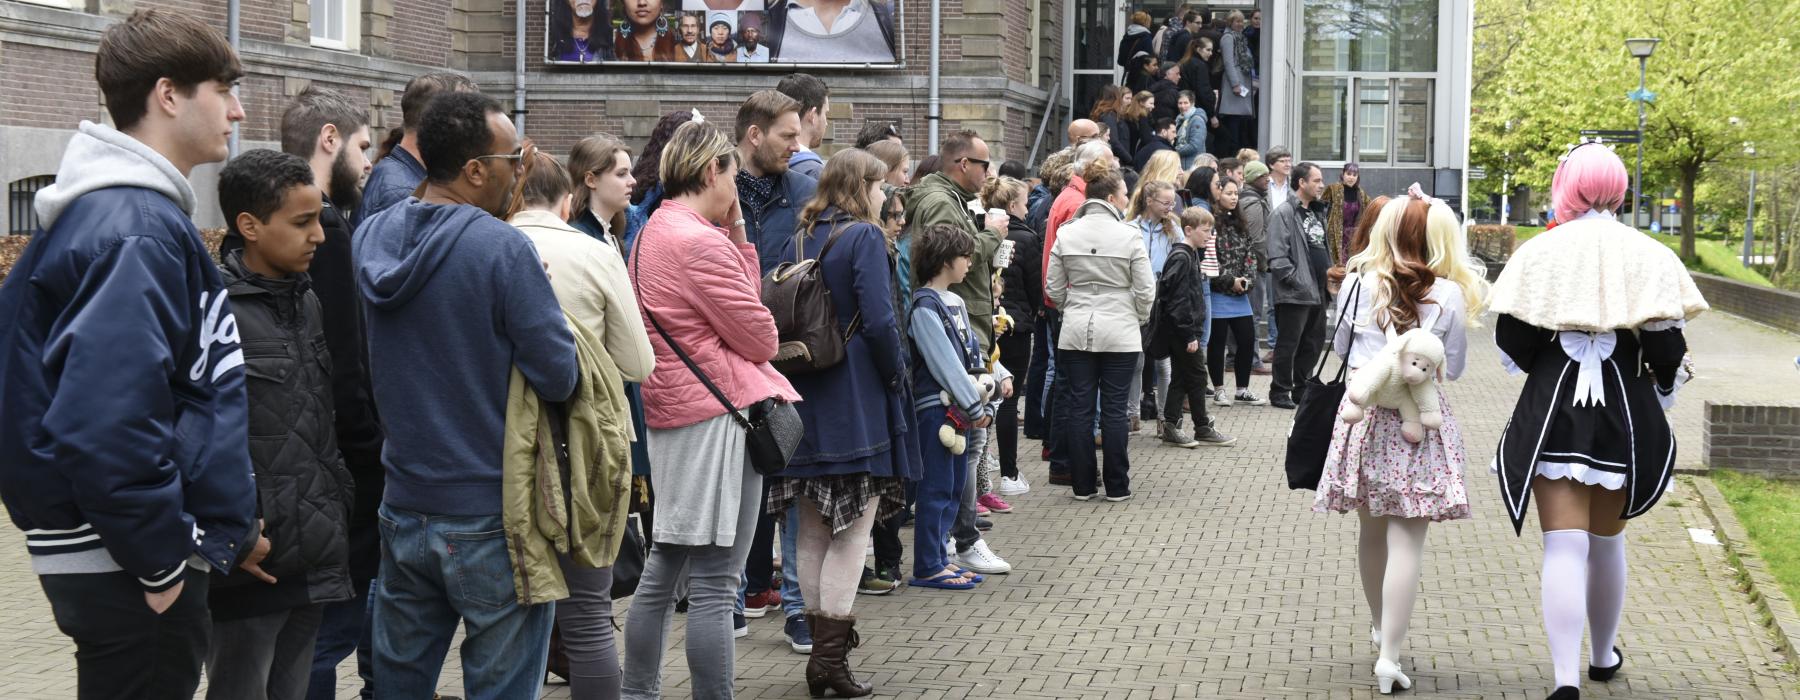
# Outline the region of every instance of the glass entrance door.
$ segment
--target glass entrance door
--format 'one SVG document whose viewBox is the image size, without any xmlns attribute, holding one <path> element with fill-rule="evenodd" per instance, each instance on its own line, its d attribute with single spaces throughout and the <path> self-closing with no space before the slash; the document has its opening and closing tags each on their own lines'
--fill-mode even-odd
<svg viewBox="0 0 1800 700">
<path fill-rule="evenodd" d="M 1070 25 L 1072 35 L 1069 40 L 1072 51 L 1072 74 L 1066 86 L 1072 110 L 1069 119 L 1087 117 L 1105 86 L 1119 82 L 1118 69 L 1114 61 L 1125 18 L 1125 6 L 1116 0 L 1072 0 L 1074 17 Z"/>
</svg>

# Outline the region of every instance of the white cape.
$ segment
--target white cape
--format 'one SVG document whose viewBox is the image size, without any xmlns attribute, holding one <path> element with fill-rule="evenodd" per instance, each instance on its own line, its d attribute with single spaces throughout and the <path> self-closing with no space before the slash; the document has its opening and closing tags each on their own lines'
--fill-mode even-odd
<svg viewBox="0 0 1800 700">
<path fill-rule="evenodd" d="M 1608 216 L 1592 215 L 1559 225 L 1519 246 L 1492 289 L 1490 308 L 1497 313 L 1509 314 L 1538 328 L 1598 332 L 1616 329 L 1634 329 L 1653 320 L 1689 320 L 1710 308 L 1678 256 L 1663 244 Z"/>
</svg>

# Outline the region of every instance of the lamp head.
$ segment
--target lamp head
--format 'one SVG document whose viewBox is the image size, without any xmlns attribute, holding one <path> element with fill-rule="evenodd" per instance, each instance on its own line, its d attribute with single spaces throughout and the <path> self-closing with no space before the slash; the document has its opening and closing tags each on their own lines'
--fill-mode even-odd
<svg viewBox="0 0 1800 700">
<path fill-rule="evenodd" d="M 1650 57 L 1661 40 L 1658 38 L 1630 38 L 1625 40 L 1626 47 L 1632 56 L 1641 59 L 1646 59 Z"/>
</svg>

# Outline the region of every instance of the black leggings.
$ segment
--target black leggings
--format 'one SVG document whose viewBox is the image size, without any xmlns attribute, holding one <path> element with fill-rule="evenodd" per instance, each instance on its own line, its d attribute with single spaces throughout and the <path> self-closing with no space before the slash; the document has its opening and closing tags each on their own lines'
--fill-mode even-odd
<svg viewBox="0 0 1800 700">
<path fill-rule="evenodd" d="M 1237 389 L 1244 389 L 1249 387 L 1256 347 L 1255 319 L 1251 315 L 1233 318 L 1214 318 L 1207 350 L 1207 364 L 1213 385 L 1217 387 L 1224 387 L 1224 358 L 1228 336 L 1237 344 L 1233 361 Z"/>
</svg>

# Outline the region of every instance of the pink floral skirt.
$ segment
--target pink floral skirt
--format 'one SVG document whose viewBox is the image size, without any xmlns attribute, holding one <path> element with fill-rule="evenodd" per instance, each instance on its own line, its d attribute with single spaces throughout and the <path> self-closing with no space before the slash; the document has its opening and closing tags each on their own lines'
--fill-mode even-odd
<svg viewBox="0 0 1800 700">
<path fill-rule="evenodd" d="M 1462 436 L 1447 400 L 1440 389 L 1439 401 L 1444 423 L 1439 430 L 1427 430 L 1424 440 L 1416 444 L 1404 440 L 1398 410 L 1371 407 L 1363 421 L 1353 424 L 1337 421 L 1313 508 L 1314 512 L 1349 512 L 1365 507 L 1371 515 L 1444 521 L 1470 518 L 1471 514 L 1463 476 L 1466 457 Z"/>
</svg>

